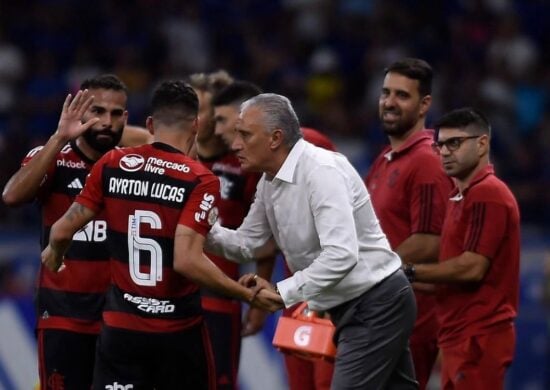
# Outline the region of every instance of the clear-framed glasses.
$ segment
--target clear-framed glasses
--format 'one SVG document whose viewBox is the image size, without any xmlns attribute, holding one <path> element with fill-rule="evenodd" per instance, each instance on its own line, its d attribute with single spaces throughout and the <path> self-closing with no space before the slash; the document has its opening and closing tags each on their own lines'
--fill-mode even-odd
<svg viewBox="0 0 550 390">
<path fill-rule="evenodd" d="M 459 149 L 464 142 L 469 139 L 473 139 L 481 137 L 483 135 L 471 135 L 473 136 L 452 137 L 444 141 L 437 141 L 433 142 L 431 146 L 435 152 L 439 154 L 444 145 L 449 152 L 453 152 Z"/>
</svg>

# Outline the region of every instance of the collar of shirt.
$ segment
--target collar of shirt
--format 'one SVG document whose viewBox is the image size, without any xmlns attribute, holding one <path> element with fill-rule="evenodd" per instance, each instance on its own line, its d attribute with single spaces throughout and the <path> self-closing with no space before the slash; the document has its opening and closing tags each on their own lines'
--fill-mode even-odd
<svg viewBox="0 0 550 390">
<path fill-rule="evenodd" d="M 393 160 L 400 155 L 407 153 L 411 149 L 417 144 L 427 139 L 432 140 L 434 139 L 435 130 L 428 129 L 424 129 L 414 133 L 410 135 L 406 141 L 401 147 L 396 150 L 392 150 L 390 145 L 387 147 L 387 151 L 384 153 L 384 157 L 389 161 Z"/>
<path fill-rule="evenodd" d="M 275 177 L 275 179 L 290 183 L 294 183 L 294 173 L 300 157 L 302 154 L 306 146 L 306 141 L 300 139 L 292 148 L 289 153 Z"/>
<path fill-rule="evenodd" d="M 451 194 L 450 201 L 458 201 L 462 200 L 467 191 L 475 185 L 479 183 L 484 180 L 488 176 L 494 174 L 494 167 L 492 164 L 488 164 L 488 165 L 481 169 L 474 177 L 467 187 L 461 193 L 457 187 L 454 188 Z"/>
</svg>

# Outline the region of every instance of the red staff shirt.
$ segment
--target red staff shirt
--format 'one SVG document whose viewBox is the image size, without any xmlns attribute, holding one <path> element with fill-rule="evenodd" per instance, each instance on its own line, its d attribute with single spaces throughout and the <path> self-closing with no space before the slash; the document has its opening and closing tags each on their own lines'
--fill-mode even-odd
<svg viewBox="0 0 550 390">
<path fill-rule="evenodd" d="M 447 199 L 452 187 L 452 182 L 443 170 L 439 156 L 435 154 L 431 147 L 433 140 L 433 131 L 425 130 L 412 134 L 398 150 L 392 151 L 391 146 L 386 147 L 374 161 L 365 180 L 376 214 L 392 248 L 396 248 L 412 234 L 421 233 L 440 235 L 442 227 Z M 435 296 L 420 292 L 415 292 L 418 310 L 415 333 L 420 338 L 418 332 L 425 334 L 426 338 L 433 338 L 437 331 L 437 324 L 435 310 Z"/>
<path fill-rule="evenodd" d="M 449 201 L 446 218 L 442 233 L 440 261 L 444 262 L 468 251 L 480 254 L 488 258 L 491 263 L 487 273 L 481 282 L 468 284 L 460 283 L 445 284 L 438 287 L 437 302 L 437 311 L 440 322 L 439 342 L 442 347 L 475 335 L 485 334 L 500 326 L 509 326 L 517 314 L 519 290 L 520 228 L 520 219 L 518 205 L 513 195 L 507 186 L 495 176 L 493 167 L 489 165 L 476 175 L 468 188 L 461 195 L 456 188 Z"/>
</svg>

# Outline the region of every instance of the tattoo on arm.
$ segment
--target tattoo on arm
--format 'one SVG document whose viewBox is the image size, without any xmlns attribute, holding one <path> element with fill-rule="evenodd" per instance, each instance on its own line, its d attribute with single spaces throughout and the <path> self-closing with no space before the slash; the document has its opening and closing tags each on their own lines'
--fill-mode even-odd
<svg viewBox="0 0 550 390">
<path fill-rule="evenodd" d="M 65 218 L 71 222 L 73 222 L 79 217 L 81 217 L 85 215 L 85 207 L 81 204 L 74 202 L 67 211 L 65 215 Z"/>
</svg>

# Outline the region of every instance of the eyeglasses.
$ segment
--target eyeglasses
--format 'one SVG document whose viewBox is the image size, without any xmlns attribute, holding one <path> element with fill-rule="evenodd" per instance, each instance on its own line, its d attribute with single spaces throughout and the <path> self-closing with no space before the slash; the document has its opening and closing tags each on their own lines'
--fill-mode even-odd
<svg viewBox="0 0 550 390">
<path fill-rule="evenodd" d="M 481 137 L 483 135 L 474 135 L 472 136 L 456 137 L 452 137 L 444 141 L 439 141 L 433 142 L 431 146 L 436 153 L 440 153 L 441 149 L 445 146 L 449 152 L 453 152 L 459 149 L 464 142 L 469 139 L 473 139 Z"/>
</svg>

